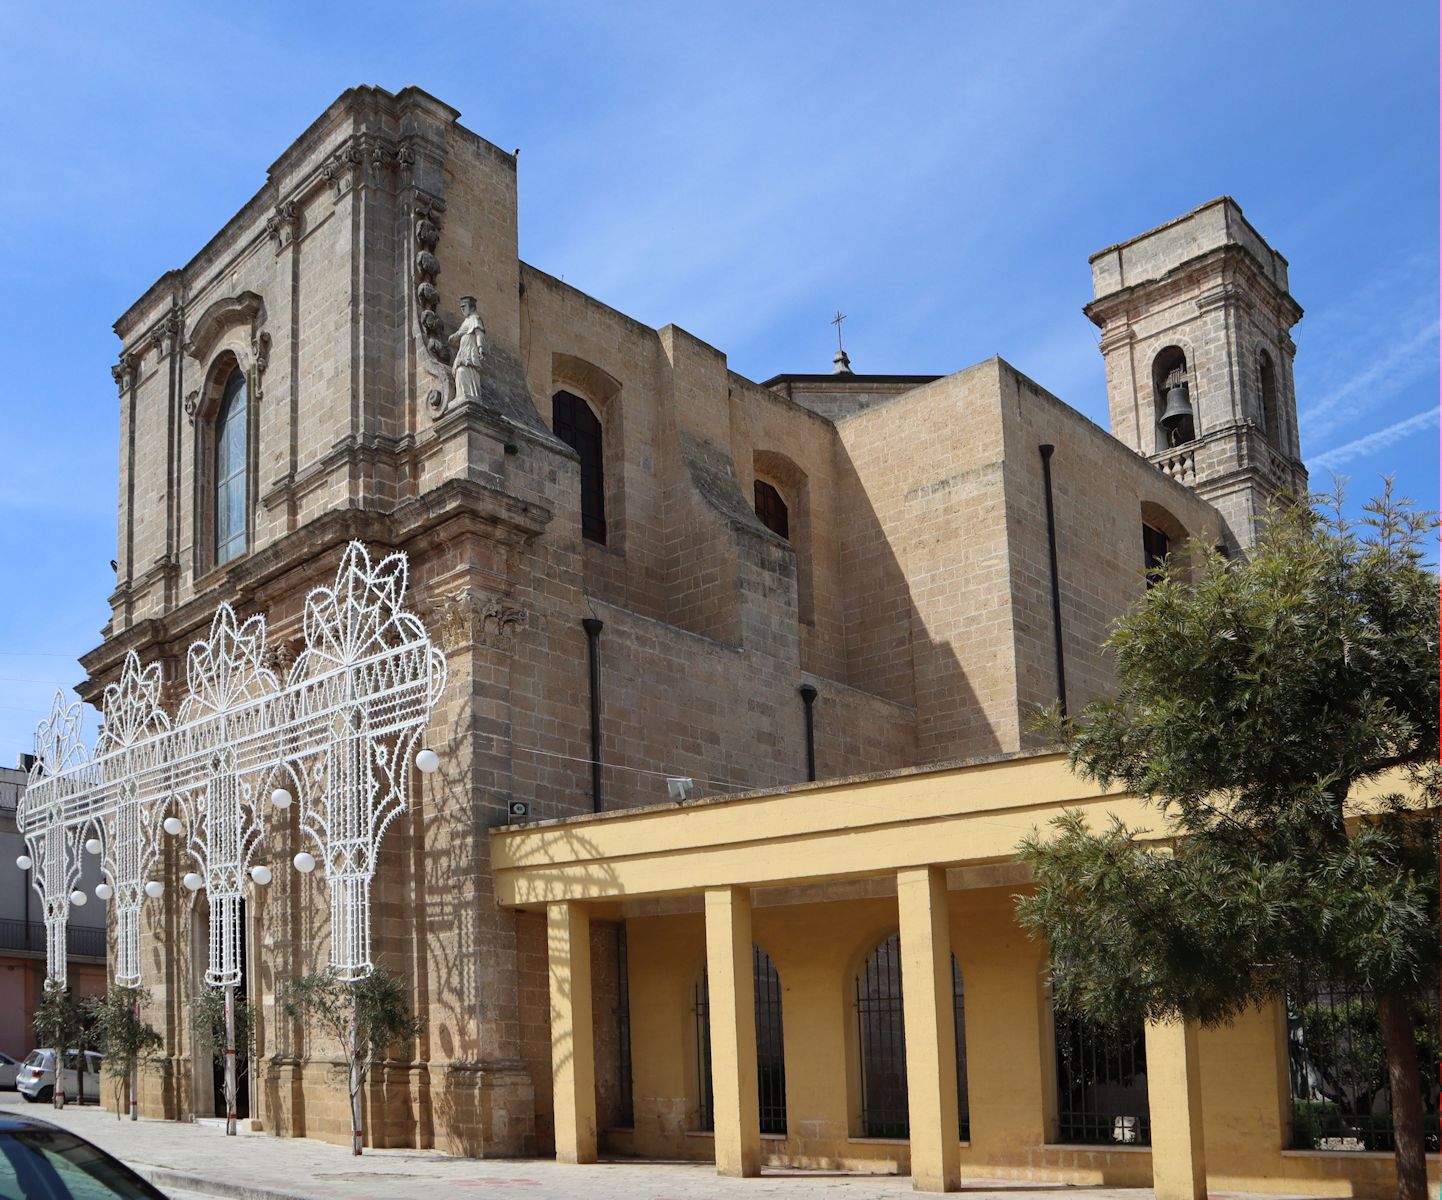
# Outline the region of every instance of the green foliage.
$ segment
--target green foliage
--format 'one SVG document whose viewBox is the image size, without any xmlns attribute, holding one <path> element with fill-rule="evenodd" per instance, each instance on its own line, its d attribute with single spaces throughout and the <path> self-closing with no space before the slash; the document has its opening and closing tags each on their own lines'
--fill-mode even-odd
<svg viewBox="0 0 1442 1200">
<path fill-rule="evenodd" d="M 1438 962 L 1438 581 L 1423 563 L 1423 541 L 1436 522 L 1407 501 L 1393 499 L 1389 486 L 1357 527 L 1341 519 L 1339 496 L 1324 507 L 1287 506 L 1275 511 L 1250 559 L 1230 562 L 1210 551 L 1173 563 L 1109 638 L 1118 680 L 1116 696 L 1090 704 L 1073 722 L 1051 714 L 1048 724 L 1081 774 L 1153 799 L 1181 838 L 1170 851 L 1144 848 L 1121 823 L 1094 833 L 1077 814 L 1065 814 L 1021 846 L 1038 888 L 1017 906 L 1023 927 L 1050 940 L 1057 1004 L 1104 1024 L 1180 1015 L 1210 1024 L 1312 979 L 1414 996 L 1436 988 Z M 1392 768 L 1402 772 L 1408 787 L 1379 799 L 1358 794 Z"/>
<path fill-rule="evenodd" d="M 191 1002 L 191 1027 L 196 1053 L 208 1055 L 217 1062 L 222 1062 L 226 1046 L 225 1001 L 224 989 L 219 987 L 205 987 Z M 236 993 L 234 1000 L 235 1046 L 241 1058 L 253 1057 L 254 1039 L 254 1024 L 251 1009 L 242 994 Z"/>
<path fill-rule="evenodd" d="M 354 1018 L 354 1043 L 363 1069 L 370 1061 L 384 1058 L 391 1047 L 419 1037 L 425 1022 L 411 1012 L 404 979 L 377 967 L 357 981 L 344 981 L 327 971 L 295 979 L 286 984 L 281 995 L 284 1014 L 332 1037 L 348 1056 L 352 1045 L 352 1022 Z"/>
<path fill-rule="evenodd" d="M 90 999 L 85 1005 L 92 1037 L 104 1055 L 105 1071 L 119 1080 L 127 1080 L 132 1065 L 148 1062 L 163 1046 L 162 1036 L 155 1028 L 144 1021 L 140 1013 L 150 1004 L 150 993 L 145 989 L 112 984 L 104 996 Z"/>
<path fill-rule="evenodd" d="M 33 1024 L 37 1044 L 42 1047 L 57 1049 L 62 1056 L 67 1049 L 86 1049 L 91 1047 L 86 1010 L 65 991 L 46 991 L 36 1007 Z"/>
</svg>

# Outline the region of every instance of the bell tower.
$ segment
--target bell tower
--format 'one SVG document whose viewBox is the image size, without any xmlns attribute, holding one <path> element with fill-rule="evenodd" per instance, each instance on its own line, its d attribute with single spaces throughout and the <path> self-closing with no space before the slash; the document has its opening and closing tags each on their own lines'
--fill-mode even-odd
<svg viewBox="0 0 1442 1200">
<path fill-rule="evenodd" d="M 1289 333 L 1303 312 L 1288 291 L 1287 263 L 1251 226 L 1234 200 L 1224 196 L 1148 232 L 1090 256 L 1095 299 L 1083 310 L 1101 330 L 1100 349 L 1105 359 L 1111 434 L 1208 500 L 1223 515 L 1229 548 L 1246 550 L 1256 539 L 1256 519 L 1275 495 L 1305 495 L 1308 477 L 1300 456 L 1293 375 L 1294 344 Z"/>
</svg>

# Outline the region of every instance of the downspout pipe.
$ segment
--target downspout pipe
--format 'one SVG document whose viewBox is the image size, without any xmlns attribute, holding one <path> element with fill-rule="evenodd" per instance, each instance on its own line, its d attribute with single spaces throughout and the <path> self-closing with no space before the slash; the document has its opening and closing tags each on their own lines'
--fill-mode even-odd
<svg viewBox="0 0 1442 1200">
<path fill-rule="evenodd" d="M 1044 486 L 1052 607 L 1058 709 L 1061 716 L 1067 716 L 1067 707 L 1061 605 L 1057 554 L 1051 460 L 1055 447 L 1050 444 L 1042 444 L 1038 446 L 1041 459 Z"/>
<path fill-rule="evenodd" d="M 801 684 L 798 690 L 804 706 L 807 782 L 815 781 L 817 777 L 816 770 L 814 714 L 813 706 L 818 694 L 817 689 L 809 683 Z"/>
<path fill-rule="evenodd" d="M 581 622 L 587 637 L 589 678 L 591 787 L 593 812 L 601 812 L 603 807 L 601 745 L 599 640 L 603 625 L 603 621 L 589 616 Z"/>
</svg>

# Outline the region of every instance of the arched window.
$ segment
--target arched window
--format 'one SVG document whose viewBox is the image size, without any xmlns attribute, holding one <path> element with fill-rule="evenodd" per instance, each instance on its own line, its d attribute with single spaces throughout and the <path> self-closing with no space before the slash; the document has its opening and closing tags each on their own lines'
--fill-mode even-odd
<svg viewBox="0 0 1442 1200">
<path fill-rule="evenodd" d="M 1150 1145 L 1150 1132 L 1145 1039 L 1141 1021 L 1123 1030 L 1098 1029 L 1071 1015 L 1054 1012 L 1058 1128 L 1058 1143 Z"/>
<path fill-rule="evenodd" d="M 909 1111 L 899 934 L 893 934 L 876 947 L 856 977 L 855 986 L 860 1074 L 860 1131 L 863 1137 L 909 1138 Z M 969 1139 L 969 1093 L 967 1080 L 963 982 L 954 954 L 951 958 L 956 1060 L 959 1138 Z"/>
<path fill-rule="evenodd" d="M 778 973 L 769 955 L 759 945 L 753 945 L 753 973 L 760 1133 L 785 1135 L 787 1124 L 781 989 Z M 714 1130 L 714 1104 L 709 1017 L 709 974 L 704 969 L 695 987 L 693 1010 L 696 1031 L 698 1096 L 698 1130 Z"/>
<path fill-rule="evenodd" d="M 240 367 L 235 367 L 226 380 L 222 397 L 215 419 L 214 446 L 214 523 L 215 533 L 214 562 L 218 566 L 245 552 L 247 545 L 248 507 L 248 439 L 247 434 L 248 400 L 245 376 Z"/>
<path fill-rule="evenodd" d="M 553 397 L 553 429 L 555 434 L 579 455 L 580 465 L 582 534 L 585 538 L 601 544 L 606 544 L 605 492 L 603 460 L 603 438 L 601 422 L 584 399 L 566 391 L 558 391 Z"/>
<path fill-rule="evenodd" d="M 1157 452 L 1194 440 L 1197 435 L 1191 383 L 1185 352 L 1177 346 L 1170 346 L 1159 352 L 1153 364 L 1154 404 L 1157 433 Z"/>
<path fill-rule="evenodd" d="M 764 526 L 784 539 L 790 540 L 789 514 L 788 507 L 777 488 L 764 480 L 756 479 L 754 483 L 754 504 L 756 515 Z"/>
<path fill-rule="evenodd" d="M 1260 414 L 1262 431 L 1275 440 L 1280 433 L 1278 424 L 1275 369 L 1270 354 L 1264 349 L 1259 352 L 1258 366 L 1259 376 Z"/>
</svg>

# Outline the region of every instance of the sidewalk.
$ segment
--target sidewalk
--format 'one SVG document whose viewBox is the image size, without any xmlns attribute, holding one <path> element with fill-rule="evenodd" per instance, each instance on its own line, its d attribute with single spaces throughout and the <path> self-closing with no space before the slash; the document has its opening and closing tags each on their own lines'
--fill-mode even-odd
<svg viewBox="0 0 1442 1200">
<path fill-rule="evenodd" d="M 197 1195 L 244 1200 L 403 1200 L 424 1195 L 427 1200 L 449 1200 L 492 1192 L 517 1192 L 539 1200 L 584 1197 L 588 1200 L 750 1200 L 780 1196 L 827 1200 L 897 1200 L 914 1197 L 909 1178 L 798 1171 L 767 1171 L 760 1179 L 736 1180 L 717 1177 L 711 1164 L 611 1161 L 577 1168 L 545 1159 L 481 1160 L 454 1157 L 433 1151 L 369 1150 L 357 1159 L 345 1148 L 307 1139 L 283 1139 L 252 1132 L 227 1139 L 222 1128 L 151 1120 L 121 1121 L 96 1107 L 54 1109 L 48 1105 L 26 1104 L 15 1092 L 0 1093 L 0 1109 L 17 1109 L 70 1129 L 130 1165 L 177 1200 Z M 969 1200 L 1151 1200 L 1151 1189 L 1095 1188 L 974 1180 L 963 1185 Z M 1224 1200 L 1244 1200 L 1235 1193 Z"/>
</svg>

